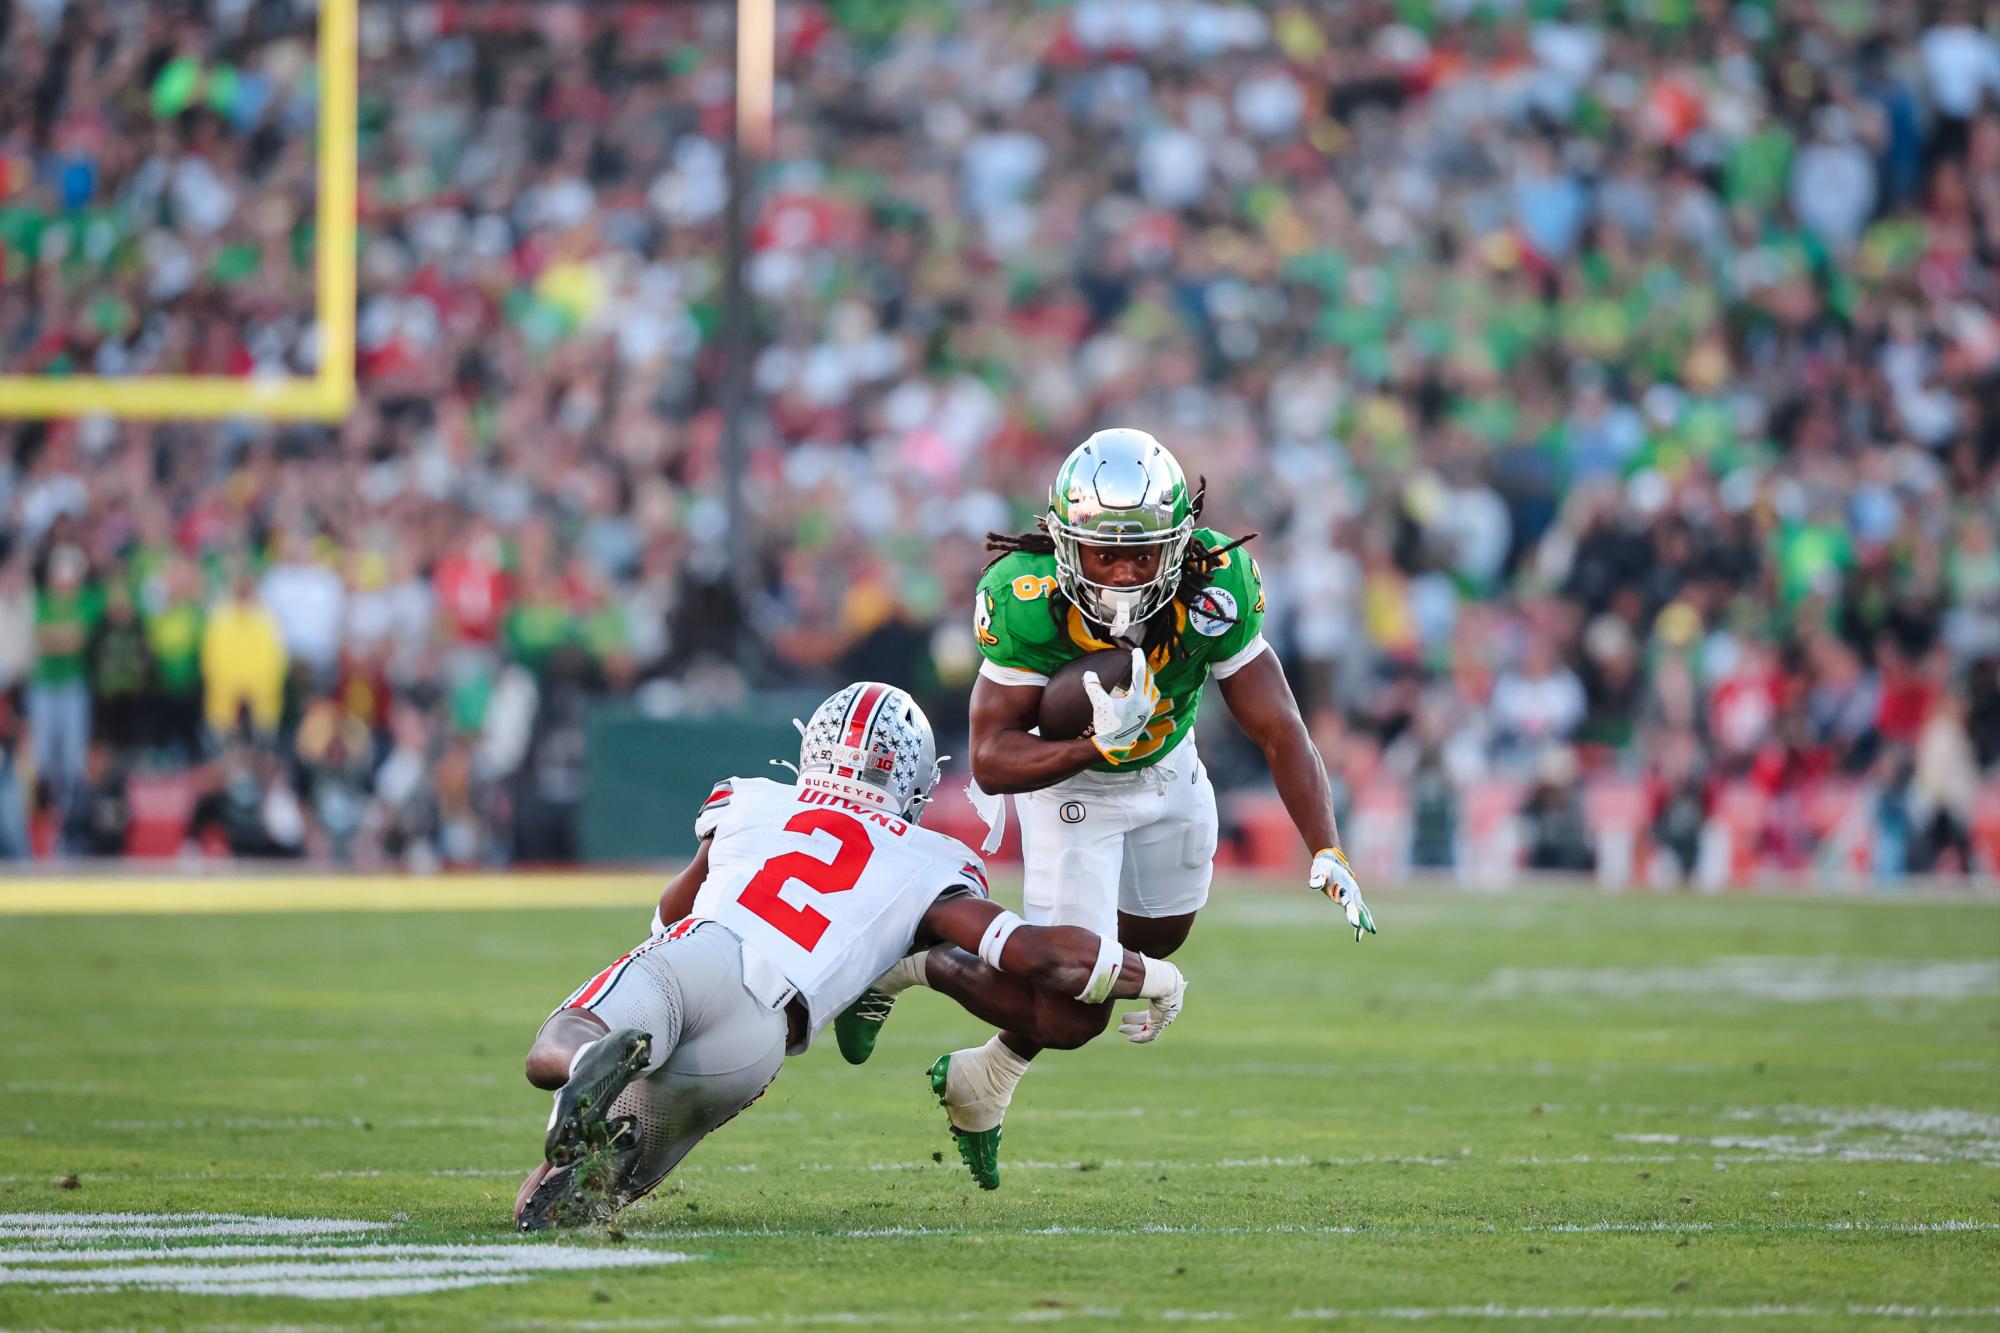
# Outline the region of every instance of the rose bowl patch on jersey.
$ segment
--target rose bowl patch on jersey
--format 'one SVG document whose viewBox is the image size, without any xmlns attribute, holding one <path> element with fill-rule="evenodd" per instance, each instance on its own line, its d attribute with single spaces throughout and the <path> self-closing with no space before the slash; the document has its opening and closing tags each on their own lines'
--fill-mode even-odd
<svg viewBox="0 0 2000 1333">
<path fill-rule="evenodd" d="M 1227 588 L 1211 587 L 1203 591 L 1194 601 L 1189 610 L 1189 626 L 1197 632 L 1208 637 L 1219 637 L 1238 623 L 1238 606 L 1234 595 Z"/>
</svg>

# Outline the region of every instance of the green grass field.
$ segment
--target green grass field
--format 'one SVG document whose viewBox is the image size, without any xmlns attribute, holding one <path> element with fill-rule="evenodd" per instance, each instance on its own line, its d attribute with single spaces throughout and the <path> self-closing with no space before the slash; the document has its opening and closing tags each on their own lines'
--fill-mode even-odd
<svg viewBox="0 0 2000 1333">
<path fill-rule="evenodd" d="M 131 916 L 0 916 L 0 1328 L 143 1326 L 589 1327 L 980 1326 L 1025 1322 L 1145 1329 L 1175 1320 L 1448 1328 L 1643 1324 L 1971 1328 L 2000 1324 L 2000 908 L 1990 903 L 1622 897 L 1566 892 L 1373 895 L 1382 936 L 1357 947 L 1328 907 L 1299 893 L 1221 889 L 1181 958 L 1192 980 L 1187 1017 L 1152 1048 L 1110 1040 L 1043 1060 L 1024 1084 L 1006 1128 L 1003 1190 L 982 1195 L 958 1166 L 922 1077 L 933 1055 L 982 1036 L 973 1021 L 929 993 L 901 1004 L 871 1065 L 850 1069 L 826 1040 L 609 1233 L 517 1240 L 506 1216 L 517 1182 L 536 1156 L 548 1099 L 520 1080 L 520 1056 L 546 1008 L 639 937 L 645 908 Z"/>
</svg>

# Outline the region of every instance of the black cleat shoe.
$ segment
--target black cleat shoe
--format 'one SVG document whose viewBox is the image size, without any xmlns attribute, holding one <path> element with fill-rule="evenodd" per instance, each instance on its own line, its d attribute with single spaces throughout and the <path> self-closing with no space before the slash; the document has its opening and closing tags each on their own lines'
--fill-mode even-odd
<svg viewBox="0 0 2000 1333">
<path fill-rule="evenodd" d="M 627 1200 L 625 1188 L 630 1168 L 638 1156 L 639 1142 L 636 1121 L 627 1116 L 605 1124 L 606 1145 L 571 1163 L 549 1169 L 534 1186 L 517 1215 L 518 1228 L 525 1232 L 537 1232 L 554 1228 L 569 1228 L 607 1222 Z"/>
<path fill-rule="evenodd" d="M 556 1168 L 566 1167 L 611 1145 L 615 1129 L 605 1121 L 607 1110 L 650 1060 L 650 1035 L 640 1029 L 625 1028 L 610 1031 L 590 1046 L 568 1080 L 558 1092 L 545 1141 L 545 1159 Z"/>
</svg>

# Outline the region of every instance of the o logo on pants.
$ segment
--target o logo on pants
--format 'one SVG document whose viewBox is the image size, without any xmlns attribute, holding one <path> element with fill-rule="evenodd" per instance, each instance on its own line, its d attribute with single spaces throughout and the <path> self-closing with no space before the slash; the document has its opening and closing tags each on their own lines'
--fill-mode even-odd
<svg viewBox="0 0 2000 1333">
<path fill-rule="evenodd" d="M 1062 804 L 1059 808 L 1059 817 L 1064 823 L 1075 824 L 1082 823 L 1085 818 L 1085 807 L 1081 802 L 1070 801 Z"/>
</svg>

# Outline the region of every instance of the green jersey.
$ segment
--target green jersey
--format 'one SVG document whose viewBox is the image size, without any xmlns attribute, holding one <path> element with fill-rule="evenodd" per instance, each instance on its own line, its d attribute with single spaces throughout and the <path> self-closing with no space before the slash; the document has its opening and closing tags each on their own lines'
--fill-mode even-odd
<svg viewBox="0 0 2000 1333">
<path fill-rule="evenodd" d="M 1128 771 L 1152 765 L 1174 749 L 1193 729 L 1203 686 L 1211 673 L 1230 674 L 1264 650 L 1261 628 L 1266 604 L 1257 562 L 1240 549 L 1222 555 L 1207 587 L 1196 595 L 1185 582 L 1169 608 L 1154 618 L 1173 615 L 1172 634 L 1149 633 L 1148 660 L 1163 700 L 1151 727 L 1123 764 L 1096 763 L 1096 771 Z M 1061 666 L 1089 653 L 1117 646 L 1100 637 L 1105 628 L 1087 621 L 1077 608 L 1057 596 L 1054 556 L 1016 552 L 1003 557 L 983 574 L 975 596 L 974 634 L 985 662 L 980 673 L 1003 684 L 1039 685 Z M 1209 529 L 1197 529 L 1194 540 L 1212 551 L 1228 544 L 1229 539 Z"/>
</svg>

